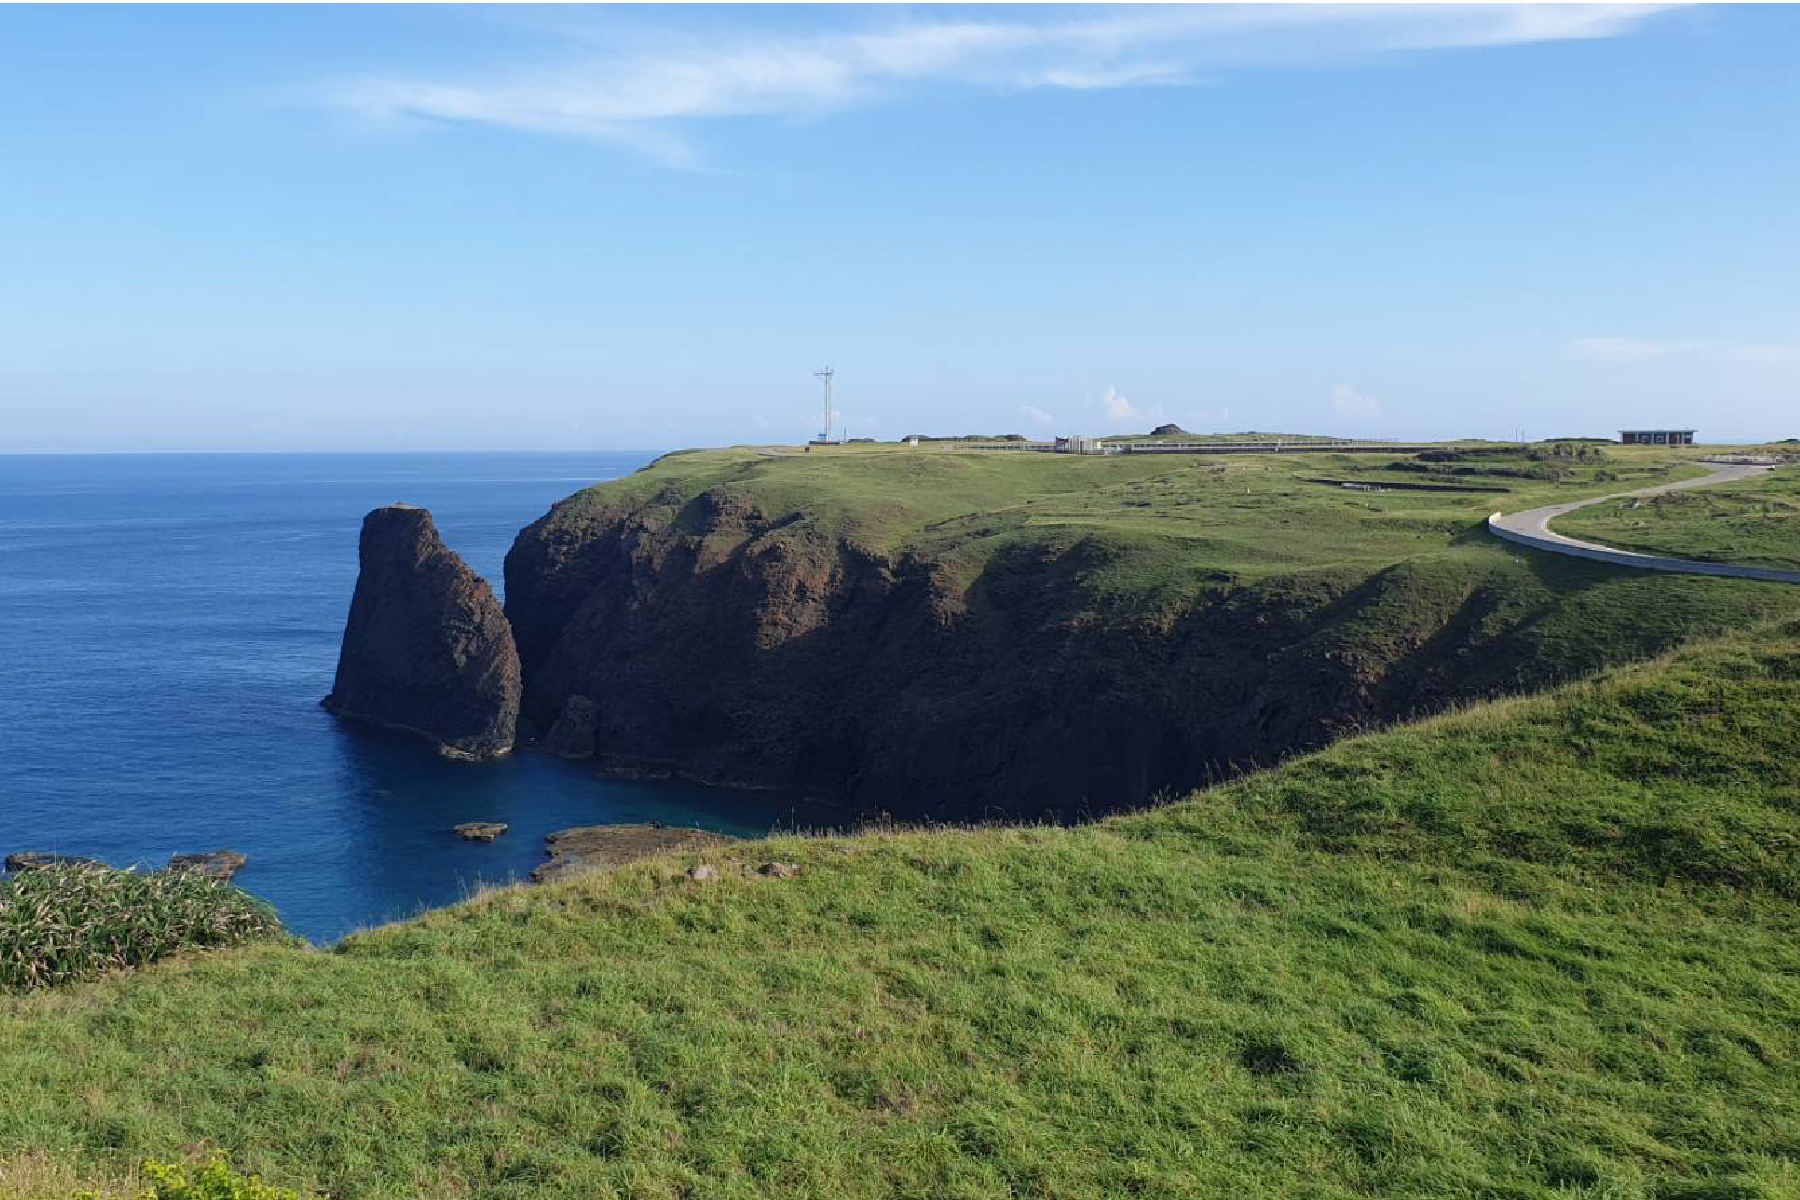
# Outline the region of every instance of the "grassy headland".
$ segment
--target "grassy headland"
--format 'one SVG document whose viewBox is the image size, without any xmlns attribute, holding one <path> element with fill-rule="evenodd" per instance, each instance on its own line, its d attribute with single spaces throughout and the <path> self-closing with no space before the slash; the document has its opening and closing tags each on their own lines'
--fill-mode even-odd
<svg viewBox="0 0 1800 1200">
<path fill-rule="evenodd" d="M 1790 1197 L 1800 1190 L 1800 880 L 1800 622 L 1787 621 L 1559 689 L 1361 738 L 1154 810 L 1083 827 L 952 830 L 786 840 L 705 852 L 721 879 L 690 880 L 691 854 L 486 897 L 319 952 L 279 943 L 206 953 L 61 991 L 0 998 L 0 1159 L 27 1152 L 0 1191 L 39 1200 L 57 1168 L 101 1176 L 183 1147 L 216 1148 L 273 1181 L 347 1200 L 408 1197 L 844 1197 L 1141 1196 Z M 770 858 L 801 864 L 794 879 L 756 873 Z"/>
<path fill-rule="evenodd" d="M 623 765 L 684 770 L 706 779 L 768 784 L 837 797 L 862 810 L 953 819 L 1111 811 L 1369 729 L 1486 696 L 1536 688 L 1800 608 L 1800 592 L 1746 581 L 1660 576 L 1521 549 L 1486 533 L 1488 514 L 1627 489 L 1700 472 L 1681 449 L 1463 444 L 1419 455 L 1331 453 L 1074 456 L 929 447 L 740 448 L 672 454 L 639 474 L 571 496 L 525 533 L 508 561 L 507 599 L 526 675 L 526 715 L 547 729 L 578 696 L 601 714 L 596 744 Z"/>
<path fill-rule="evenodd" d="M 910 449 L 888 445 L 702 450 L 670 454 L 640 473 L 578 493 L 554 510 L 565 521 L 632 505 L 683 505 L 705 492 L 740 500 L 771 516 L 839 527 L 870 548 L 891 552 L 956 547 L 967 560 L 984 558 L 1001 534 L 1077 529 L 1085 533 L 1181 538 L 1200 566 L 1248 578 L 1283 570 L 1358 562 L 1388 563 L 1413 553 L 1453 548 L 1496 507 L 1528 507 L 1696 475 L 1691 454 L 1650 447 L 1610 447 L 1600 458 L 1559 460 L 1529 446 L 1446 447 L 1456 460 L 1423 464 L 1414 456 L 1299 452 L 1276 454 L 1080 456 L 962 449 L 947 443 Z M 1423 483 L 1464 490 L 1366 492 L 1314 482 L 1321 478 L 1388 487 Z"/>
<path fill-rule="evenodd" d="M 1788 466 L 1758 480 L 1640 499 L 1613 501 L 1575 511 L 1555 520 L 1554 528 L 1569 535 L 1641 552 L 1698 560 L 1784 568 L 1800 568 L 1800 467 Z"/>
<path fill-rule="evenodd" d="M 1495 508 L 1522 508 L 1644 486 L 1700 473 L 1689 454 L 1657 448 L 1611 447 L 1589 459 L 1559 459 L 1531 446 L 1446 447 L 1454 461 L 1422 462 L 1415 456 L 1300 452 L 1276 454 L 1081 456 L 957 449 L 954 444 L 907 449 L 888 445 L 707 450 L 675 453 L 631 477 L 586 490 L 557 505 L 550 520 L 567 526 L 628 508 L 685 510 L 702 494 L 734 501 L 799 534 L 825 530 L 884 554 L 925 556 L 953 564 L 971 579 L 1001 551 L 1023 540 L 1052 542 L 1077 537 L 1105 542 L 1119 551 L 1117 600 L 1154 602 L 1162 583 L 1242 583 L 1297 570 L 1390 565 L 1413 557 L 1492 558 L 1516 553 L 1483 535 L 1481 524 Z"/>
</svg>

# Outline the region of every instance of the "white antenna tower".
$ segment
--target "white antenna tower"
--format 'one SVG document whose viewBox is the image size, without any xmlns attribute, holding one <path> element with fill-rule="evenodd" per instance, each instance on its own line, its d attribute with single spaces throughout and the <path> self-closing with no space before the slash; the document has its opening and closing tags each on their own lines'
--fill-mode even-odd
<svg viewBox="0 0 1800 1200">
<path fill-rule="evenodd" d="M 814 372 L 815 377 L 822 379 L 824 396 L 823 407 L 824 420 L 820 439 L 821 443 L 830 441 L 832 422 L 832 386 L 835 370 L 828 366 L 822 370 Z"/>
</svg>

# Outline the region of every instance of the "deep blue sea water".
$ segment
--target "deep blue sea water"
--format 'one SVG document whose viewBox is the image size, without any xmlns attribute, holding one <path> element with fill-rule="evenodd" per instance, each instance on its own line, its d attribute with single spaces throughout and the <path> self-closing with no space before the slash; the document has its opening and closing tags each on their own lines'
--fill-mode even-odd
<svg viewBox="0 0 1800 1200">
<path fill-rule="evenodd" d="M 652 820 L 753 836 L 793 822 L 789 797 L 606 778 L 590 767 L 525 752 L 490 765 L 447 762 L 423 742 L 339 724 L 317 706 L 330 687 L 355 575 L 360 517 L 373 506 L 400 500 L 431 508 L 446 541 L 500 590 L 502 558 L 518 530 L 579 487 L 629 473 L 653 457 L 645 453 L 0 456 L 0 854 L 36 849 L 160 867 L 172 852 L 233 848 L 251 858 L 237 885 L 274 903 L 291 929 L 319 941 L 464 897 L 476 884 L 520 878 L 544 859 L 542 835 L 571 825 Z M 513 829 L 492 846 L 461 842 L 448 829 L 464 820 L 507 821 Z"/>
</svg>

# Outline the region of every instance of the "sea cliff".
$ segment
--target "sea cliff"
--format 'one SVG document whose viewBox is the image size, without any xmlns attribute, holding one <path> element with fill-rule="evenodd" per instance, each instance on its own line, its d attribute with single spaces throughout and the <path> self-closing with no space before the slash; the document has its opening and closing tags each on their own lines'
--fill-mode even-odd
<svg viewBox="0 0 1800 1200">
<path fill-rule="evenodd" d="M 885 448 L 798 454 L 736 450 L 673 454 L 635 476 L 572 496 L 521 533 L 506 561 L 506 606 L 524 670 L 523 714 L 554 748 L 622 768 L 674 770 L 705 781 L 829 793 L 864 811 L 914 818 L 1061 817 L 1127 806 L 1320 746 L 1340 736 L 1493 694 L 1538 687 L 1764 615 L 1786 599 L 1727 581 L 1657 579 L 1510 550 L 1482 538 L 1480 523 L 1502 487 L 1524 499 L 1618 486 L 1590 471 L 1524 481 L 1499 461 L 1479 492 L 1371 497 L 1307 485 L 1309 472 L 1359 473 L 1377 487 L 1391 466 L 1308 455 L 1215 462 L 979 454 Z"/>
</svg>

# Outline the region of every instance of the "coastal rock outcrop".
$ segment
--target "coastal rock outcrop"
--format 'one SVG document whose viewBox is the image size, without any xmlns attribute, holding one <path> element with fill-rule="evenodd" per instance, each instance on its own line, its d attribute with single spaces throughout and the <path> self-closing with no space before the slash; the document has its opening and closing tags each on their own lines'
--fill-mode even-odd
<svg viewBox="0 0 1800 1200">
<path fill-rule="evenodd" d="M 106 866 L 101 861 L 93 858 L 38 851 L 23 851 L 7 855 L 3 863 L 5 871 L 14 873 L 37 869 L 64 866 L 88 866 L 97 867 Z"/>
<path fill-rule="evenodd" d="M 351 605 L 334 686 L 323 706 L 341 718 L 370 722 L 429 738 L 448 756 L 476 759 L 506 754 L 515 742 L 521 691 L 520 666 L 510 627 L 490 586 L 444 545 L 428 510 L 398 503 L 371 511 L 364 519 L 359 548 L 360 572 Z"/>
<path fill-rule="evenodd" d="M 507 832 L 509 828 L 507 823 L 476 821 L 461 823 L 453 827 L 452 832 L 463 840 L 486 843 L 492 843 Z"/>
<path fill-rule="evenodd" d="M 228 850 L 216 850 L 207 852 L 179 853 L 171 857 L 168 867 L 170 872 L 182 872 L 199 875 L 222 883 L 229 882 L 248 862 L 248 858 L 241 853 Z"/>
<path fill-rule="evenodd" d="M 712 848 L 738 840 L 729 836 L 698 829 L 668 827 L 658 824 L 622 824 L 576 827 L 547 835 L 549 860 L 532 872 L 531 881 L 541 883 L 580 871 L 615 868 L 640 859 L 667 852 Z"/>
</svg>

